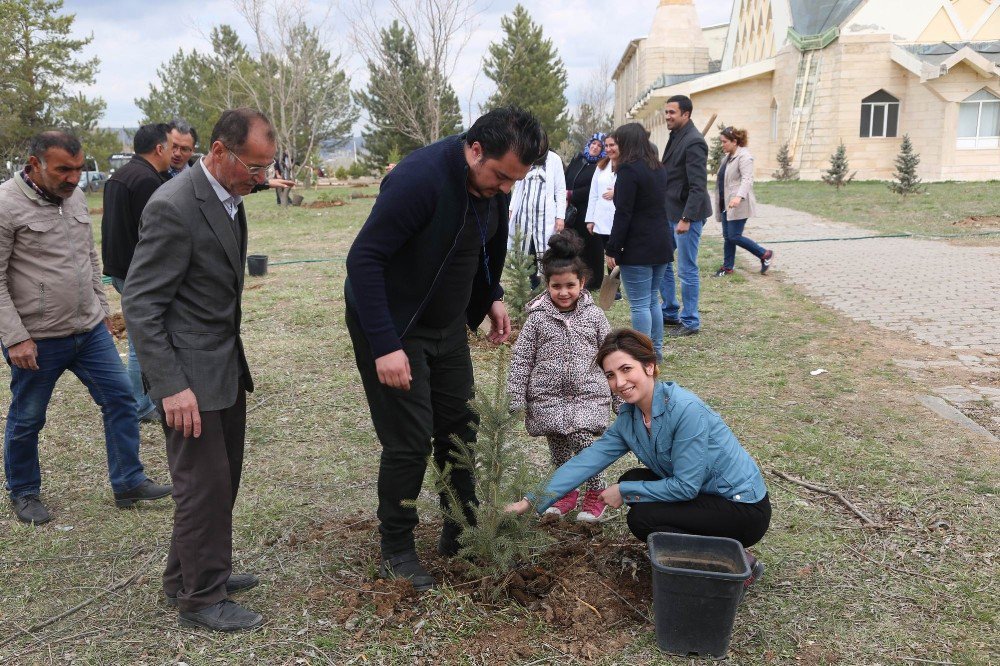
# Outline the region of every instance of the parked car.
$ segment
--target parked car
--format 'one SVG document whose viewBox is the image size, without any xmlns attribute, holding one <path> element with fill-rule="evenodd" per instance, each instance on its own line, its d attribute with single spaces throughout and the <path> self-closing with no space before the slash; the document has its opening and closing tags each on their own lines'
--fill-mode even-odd
<svg viewBox="0 0 1000 666">
<path fill-rule="evenodd" d="M 96 160 L 88 155 L 85 159 L 85 165 L 79 182 L 78 187 L 85 192 L 97 192 L 102 187 L 108 176 L 99 170 Z"/>
</svg>

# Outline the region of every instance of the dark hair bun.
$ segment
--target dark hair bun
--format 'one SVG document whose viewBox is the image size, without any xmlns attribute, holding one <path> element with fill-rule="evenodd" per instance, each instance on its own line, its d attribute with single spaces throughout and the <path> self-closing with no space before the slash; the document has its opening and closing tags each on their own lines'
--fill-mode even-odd
<svg viewBox="0 0 1000 666">
<path fill-rule="evenodd" d="M 564 230 L 551 236 L 548 242 L 549 250 L 547 253 L 552 259 L 570 259 L 581 254 L 584 247 L 583 239 L 573 230 Z"/>
</svg>

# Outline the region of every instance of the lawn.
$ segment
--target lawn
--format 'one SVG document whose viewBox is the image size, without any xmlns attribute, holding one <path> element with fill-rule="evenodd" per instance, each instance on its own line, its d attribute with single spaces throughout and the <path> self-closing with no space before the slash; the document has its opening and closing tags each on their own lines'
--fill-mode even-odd
<svg viewBox="0 0 1000 666">
<path fill-rule="evenodd" d="M 115 510 L 107 482 L 100 416 L 80 383 L 68 375 L 57 386 L 42 439 L 43 498 L 56 516 L 40 529 L 19 525 L 8 510 L 0 512 L 0 664 L 110 664 L 446 664 L 690 663 L 660 656 L 653 639 L 649 570 L 638 544 L 630 544 L 621 516 L 592 531 L 556 527 L 557 549 L 573 547 L 587 557 L 573 563 L 539 552 L 539 563 L 564 562 L 544 572 L 553 580 L 552 594 L 529 606 L 485 593 L 506 581 L 463 579 L 462 568 L 433 556 L 437 518 L 425 511 L 417 546 L 446 585 L 418 597 L 372 579 L 378 561 L 374 482 L 379 453 L 343 323 L 343 257 L 372 204 L 345 189 L 333 194 L 348 202 L 337 207 L 278 209 L 269 193 L 249 196 L 250 252 L 269 255 L 273 267 L 264 278 L 248 278 L 244 300 L 244 336 L 258 390 L 249 397 L 246 466 L 234 520 L 235 570 L 257 572 L 264 582 L 239 600 L 265 615 L 268 624 L 257 632 L 232 636 L 182 630 L 162 598 L 159 580 L 170 532 L 171 505 L 162 502 L 131 511 Z M 720 412 L 764 469 L 775 510 L 771 530 L 756 550 L 768 571 L 739 607 L 728 664 L 988 664 L 1000 661 L 995 599 L 998 450 L 960 428 L 934 418 L 913 399 L 922 389 L 893 364 L 894 355 L 935 353 L 902 338 L 857 324 L 813 304 L 777 276 L 737 275 L 720 282 L 706 277 L 720 261 L 718 243 L 706 243 L 702 255 L 704 333 L 668 342 L 662 376 L 695 390 Z M 880 525 L 870 529 L 838 502 L 783 480 L 776 470 L 842 492 Z M 143 457 L 152 477 L 167 479 L 162 431 L 143 426 Z M 760 198 L 777 204 L 775 192 L 787 193 L 783 206 L 807 200 L 808 185 L 765 184 Z M 604 589 L 620 590 L 632 611 L 611 613 L 591 595 Z M 476 343 L 477 380 L 483 389 L 492 383 L 491 350 Z M 543 462 L 545 444 L 519 433 L 526 457 Z M 627 305 L 619 301 L 609 315 L 617 326 L 628 322 Z"/>
<path fill-rule="evenodd" d="M 996 217 L 1000 211 L 993 199 L 998 184 L 994 182 L 945 182 L 925 184 L 923 193 L 902 197 L 890 191 L 883 181 L 855 181 L 839 190 L 821 181 L 804 181 L 782 182 L 756 182 L 755 191 L 759 201 L 808 212 L 835 221 L 847 222 L 882 233 L 890 234 L 903 233 L 934 236 L 961 237 L 964 242 L 1000 244 L 1000 218 Z"/>
</svg>

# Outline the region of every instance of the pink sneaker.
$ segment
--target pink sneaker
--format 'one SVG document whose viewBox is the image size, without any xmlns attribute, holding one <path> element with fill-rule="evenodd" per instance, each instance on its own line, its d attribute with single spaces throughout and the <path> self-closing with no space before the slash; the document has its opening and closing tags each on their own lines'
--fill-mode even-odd
<svg viewBox="0 0 1000 666">
<path fill-rule="evenodd" d="M 560 516 L 565 516 L 571 511 L 575 509 L 578 501 L 579 494 L 578 490 L 574 489 L 563 497 L 557 501 L 543 513 Z"/>
<path fill-rule="evenodd" d="M 592 490 L 586 490 L 582 505 L 582 509 L 575 519 L 579 522 L 585 522 L 592 523 L 601 522 L 605 517 L 608 506 L 600 497 L 600 491 Z"/>
</svg>

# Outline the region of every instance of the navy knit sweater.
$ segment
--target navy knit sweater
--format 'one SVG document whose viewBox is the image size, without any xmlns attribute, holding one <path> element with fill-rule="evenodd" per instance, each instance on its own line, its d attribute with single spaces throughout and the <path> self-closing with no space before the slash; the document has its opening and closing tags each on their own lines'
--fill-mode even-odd
<svg viewBox="0 0 1000 666">
<path fill-rule="evenodd" d="M 348 254 L 345 293 L 347 304 L 356 314 L 375 358 L 402 349 L 401 339 L 419 318 L 439 283 L 439 278 L 450 260 L 469 205 L 467 185 L 468 169 L 464 153 L 464 135 L 449 137 L 413 152 L 400 162 L 382 181 L 379 194 L 371 213 L 356 238 Z M 491 281 L 487 281 L 481 260 L 466 311 L 467 322 L 473 329 L 483 320 L 492 303 L 502 297 L 501 276 L 507 250 L 509 195 L 496 194 L 499 222 L 495 235 L 486 243 Z"/>
</svg>

